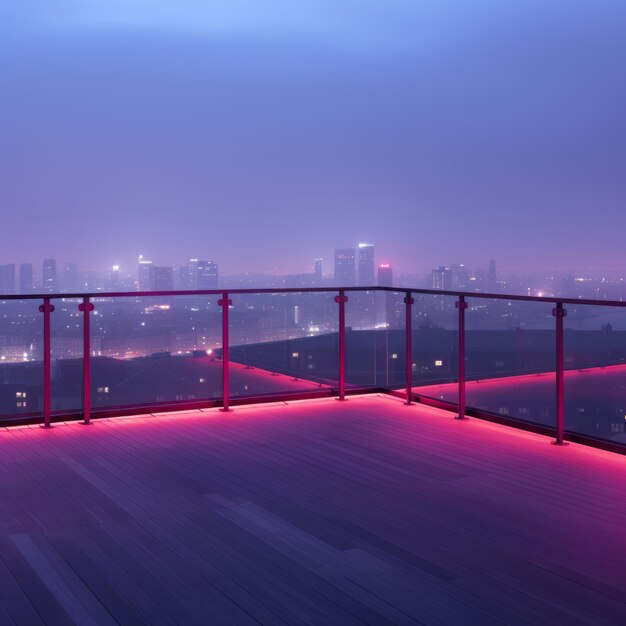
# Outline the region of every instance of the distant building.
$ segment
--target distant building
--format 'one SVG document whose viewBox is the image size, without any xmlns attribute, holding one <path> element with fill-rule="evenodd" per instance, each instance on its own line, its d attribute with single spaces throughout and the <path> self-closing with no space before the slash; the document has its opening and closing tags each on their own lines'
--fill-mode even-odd
<svg viewBox="0 0 626 626">
<path fill-rule="evenodd" d="M 48 258 L 43 260 L 42 283 L 42 290 L 46 293 L 53 293 L 58 292 L 58 281 L 56 260 Z"/>
<path fill-rule="evenodd" d="M 497 275 L 496 268 L 496 264 L 495 260 L 490 260 L 489 262 L 487 274 L 487 293 L 494 293 L 498 291 Z"/>
<path fill-rule="evenodd" d="M 343 248 L 335 250 L 334 269 L 334 279 L 337 286 L 354 286 L 356 277 L 355 266 L 355 248 Z"/>
<path fill-rule="evenodd" d="M 73 293 L 81 291 L 81 287 L 78 272 L 78 268 L 76 263 L 69 262 L 64 264 L 61 277 L 61 283 L 62 291 L 66 293 Z"/>
<path fill-rule="evenodd" d="M 395 329 L 400 326 L 401 317 L 398 308 L 400 302 L 396 294 L 389 292 L 384 292 L 385 307 L 385 316 L 384 321 L 389 328 Z M 392 266 L 388 263 L 378 264 L 378 285 L 385 287 L 393 287 L 393 271 Z"/>
<path fill-rule="evenodd" d="M 153 266 L 154 286 L 154 291 L 174 291 L 174 271 L 173 267 L 163 266 Z"/>
<path fill-rule="evenodd" d="M 387 263 L 379 264 L 378 269 L 378 285 L 380 286 L 391 287 L 393 282 L 393 273 L 392 266 Z"/>
<path fill-rule="evenodd" d="M 319 258 L 314 260 L 314 278 L 317 283 L 321 283 L 322 279 L 322 260 L 323 259 Z"/>
<path fill-rule="evenodd" d="M 186 289 L 193 290 L 198 289 L 198 278 L 200 262 L 197 258 L 189 259 L 187 267 L 187 276 L 185 281 Z"/>
<path fill-rule="evenodd" d="M 218 264 L 212 261 L 204 261 L 200 260 L 197 262 L 196 281 L 197 289 L 204 290 L 216 289 L 219 285 L 219 279 Z"/>
<path fill-rule="evenodd" d="M 358 284 L 361 286 L 370 286 L 375 284 L 375 263 L 374 246 L 366 243 L 360 243 L 358 246 L 359 255 L 358 264 Z"/>
<path fill-rule="evenodd" d="M 432 289 L 448 291 L 452 290 L 452 274 L 451 269 L 443 266 L 440 266 L 432 271 Z"/>
<path fill-rule="evenodd" d="M 138 269 L 138 286 L 140 291 L 151 291 L 155 290 L 155 283 L 154 266 L 152 261 L 146 259 L 140 254 Z"/>
<path fill-rule="evenodd" d="M 21 263 L 19 269 L 19 294 L 26 294 L 34 292 L 33 265 L 30 263 Z"/>
<path fill-rule="evenodd" d="M 452 290 L 461 291 L 467 290 L 469 287 L 470 278 L 468 269 L 462 264 L 453 264 L 450 269 L 451 273 L 451 284 Z"/>
<path fill-rule="evenodd" d="M 122 288 L 122 283 L 121 270 L 120 266 L 116 264 L 112 266 L 110 276 L 110 286 L 113 291 L 118 290 Z"/>
<path fill-rule="evenodd" d="M 180 265 L 178 272 L 178 279 L 177 288 L 181 290 L 187 290 L 191 289 L 190 285 L 189 276 L 189 266 L 185 265 Z"/>
<path fill-rule="evenodd" d="M 16 269 L 15 264 L 8 264 L 6 265 L 0 266 L 0 294 L 5 295 L 11 295 L 16 293 Z"/>
</svg>

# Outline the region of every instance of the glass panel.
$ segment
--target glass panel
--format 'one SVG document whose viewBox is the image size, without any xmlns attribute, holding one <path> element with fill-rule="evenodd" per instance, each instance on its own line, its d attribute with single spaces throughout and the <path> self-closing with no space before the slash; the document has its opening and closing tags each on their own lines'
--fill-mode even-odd
<svg viewBox="0 0 626 626">
<path fill-rule="evenodd" d="M 377 354 L 381 356 L 377 357 L 376 380 L 376 386 L 391 389 L 397 389 L 404 390 L 406 385 L 405 372 L 405 321 L 406 317 L 404 300 L 406 292 L 380 292 L 376 294 L 378 320 L 377 325 Z"/>
<path fill-rule="evenodd" d="M 217 304 L 219 296 L 179 296 L 165 297 L 98 298 L 94 302 L 95 308 L 91 320 L 92 376 L 91 394 L 93 410 L 123 406 L 173 404 L 222 398 L 222 365 L 217 353 L 221 348 L 221 309 Z"/>
<path fill-rule="evenodd" d="M 230 311 L 230 397 L 254 397 L 262 395 L 296 393 L 326 389 L 336 389 L 338 384 L 338 305 L 334 300 L 336 292 L 316 293 L 235 294 L 231 296 L 232 303 Z"/>
<path fill-rule="evenodd" d="M 78 299 L 53 299 L 52 303 L 56 309 L 51 314 L 51 410 L 53 414 L 62 414 L 82 411 L 83 350 L 83 324 L 82 313 L 78 308 L 82 300 Z"/>
<path fill-rule="evenodd" d="M 495 300 L 468 298 L 468 308 L 466 312 L 466 406 L 508 417 L 549 426 L 555 426 L 555 320 L 552 315 L 553 303 Z"/>
<path fill-rule="evenodd" d="M 377 322 L 377 305 L 382 303 L 377 302 L 377 296 L 382 295 L 372 291 L 347 292 L 348 300 L 346 304 L 346 388 L 358 388 L 373 387 L 377 385 L 377 377 L 382 381 L 385 368 L 386 333 L 384 331 L 384 322 Z M 382 324 L 377 329 L 377 323 Z M 384 313 L 380 310 L 379 315 Z"/>
<path fill-rule="evenodd" d="M 626 310 L 615 307 L 577 305 L 564 305 L 567 312 L 564 322 L 565 402 L 565 430 L 626 444 Z"/>
<path fill-rule="evenodd" d="M 415 294 L 413 307 L 412 368 L 413 389 L 415 393 L 452 403 L 458 403 L 458 386 L 455 384 L 458 380 L 458 313 L 455 307 L 456 297 L 440 295 Z"/>
<path fill-rule="evenodd" d="M 3 419 L 12 418 L 38 417 L 43 415 L 43 314 L 37 310 L 42 302 L 37 300 L 0 300 L 0 415 Z"/>
</svg>

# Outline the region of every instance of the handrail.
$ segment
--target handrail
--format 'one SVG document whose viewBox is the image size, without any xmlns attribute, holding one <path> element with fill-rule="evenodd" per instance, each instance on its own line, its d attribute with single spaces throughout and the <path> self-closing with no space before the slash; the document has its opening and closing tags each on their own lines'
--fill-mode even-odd
<svg viewBox="0 0 626 626">
<path fill-rule="evenodd" d="M 335 293 L 339 291 L 350 292 L 388 292 L 400 294 L 408 292 L 415 294 L 499 300 L 587 305 L 626 308 L 626 301 L 616 300 L 602 300 L 548 296 L 530 296 L 526 295 L 443 290 L 401 287 L 371 286 L 353 286 L 349 287 L 335 286 L 327 287 L 310 287 L 264 288 L 260 289 L 248 288 L 226 288 L 206 290 L 141 291 L 113 292 L 102 291 L 90 292 L 59 293 L 15 294 L 0 295 L 0 301 L 7 300 L 75 299 L 92 298 L 102 299 L 113 298 L 162 297 L 171 297 L 209 295 L 220 296 L 226 291 L 232 295 L 253 294 L 324 293 Z"/>
<path fill-rule="evenodd" d="M 218 296 L 217 304 L 222 310 L 222 410 L 229 412 L 229 308 L 232 304 L 231 295 L 263 295 L 321 293 L 336 294 L 334 300 L 338 305 L 338 396 L 343 401 L 346 395 L 346 304 L 349 299 L 347 293 L 370 292 L 393 293 L 404 297 L 406 320 L 405 331 L 406 338 L 405 380 L 407 405 L 420 396 L 413 391 L 411 346 L 412 340 L 412 308 L 414 295 L 443 296 L 455 298 L 455 304 L 458 311 L 458 375 L 459 397 L 457 418 L 464 419 L 466 410 L 465 401 L 465 318 L 469 299 L 482 299 L 516 301 L 551 304 L 555 323 L 556 401 L 557 417 L 554 429 L 557 444 L 565 444 L 564 393 L 564 374 L 565 368 L 563 352 L 565 305 L 597 306 L 626 308 L 626 302 L 619 301 L 514 295 L 397 287 L 371 286 L 357 286 L 343 287 L 330 286 L 326 287 L 292 287 L 288 288 L 184 290 L 180 291 L 154 291 L 18 294 L 0 296 L 0 300 L 38 300 L 44 303 L 38 308 L 43 314 L 44 355 L 43 381 L 44 405 L 43 422 L 46 427 L 51 426 L 50 316 L 55 310 L 52 300 L 80 300 L 79 309 L 83 314 L 83 422 L 89 425 L 91 404 L 90 391 L 91 380 L 90 361 L 90 313 L 94 308 L 93 301 L 123 298 L 142 298 L 198 296 Z"/>
</svg>

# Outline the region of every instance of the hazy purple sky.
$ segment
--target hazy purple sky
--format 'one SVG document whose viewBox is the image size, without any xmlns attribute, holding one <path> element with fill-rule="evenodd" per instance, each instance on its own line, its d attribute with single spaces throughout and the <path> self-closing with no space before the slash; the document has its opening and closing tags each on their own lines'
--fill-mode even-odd
<svg viewBox="0 0 626 626">
<path fill-rule="evenodd" d="M 333 248 L 360 241 L 374 241 L 378 258 L 409 272 L 456 261 L 483 265 L 493 256 L 502 267 L 623 267 L 626 250 L 626 1 L 614 0 L 17 0 L 0 3 L 0 262 L 39 260 L 47 255 L 82 265 L 131 264 L 140 252 L 160 263 L 179 264 L 188 255 L 216 259 L 226 273 L 242 270 L 305 271 L 318 255 L 330 262 Z"/>
</svg>

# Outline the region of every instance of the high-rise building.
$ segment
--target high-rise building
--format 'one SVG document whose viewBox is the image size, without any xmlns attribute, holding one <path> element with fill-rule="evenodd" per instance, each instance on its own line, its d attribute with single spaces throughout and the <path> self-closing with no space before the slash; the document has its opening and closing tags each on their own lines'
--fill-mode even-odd
<svg viewBox="0 0 626 626">
<path fill-rule="evenodd" d="M 111 267 L 110 277 L 110 288 L 115 291 L 122 289 L 122 282 L 121 269 L 120 265 L 116 264 Z"/>
<path fill-rule="evenodd" d="M 183 290 L 187 290 L 191 289 L 190 285 L 189 266 L 187 265 L 180 265 L 178 271 L 178 289 Z"/>
<path fill-rule="evenodd" d="M 388 328 L 396 329 L 401 327 L 402 314 L 404 305 L 397 295 L 391 292 L 385 292 L 382 296 L 385 302 L 384 313 L 385 317 L 382 321 L 386 324 Z M 378 264 L 378 285 L 385 287 L 393 287 L 393 271 L 392 266 L 388 263 Z"/>
<path fill-rule="evenodd" d="M 361 286 L 372 286 L 375 282 L 375 265 L 374 246 L 371 244 L 363 243 L 359 243 L 358 248 L 359 255 L 358 262 L 358 284 Z"/>
<path fill-rule="evenodd" d="M 393 282 L 393 272 L 392 267 L 388 262 L 383 264 L 379 264 L 378 269 L 378 286 L 391 287 Z"/>
<path fill-rule="evenodd" d="M 75 293 L 81 291 L 81 287 L 78 272 L 77 263 L 69 262 L 64 264 L 61 277 L 61 287 L 63 292 L 68 293 Z"/>
<path fill-rule="evenodd" d="M 219 286 L 218 264 L 212 261 L 207 261 L 197 260 L 197 266 L 196 279 L 197 289 L 205 290 L 214 289 Z"/>
<path fill-rule="evenodd" d="M 496 268 L 496 264 L 495 260 L 490 260 L 489 262 L 487 274 L 487 293 L 496 293 L 498 290 L 497 275 Z"/>
<path fill-rule="evenodd" d="M 9 264 L 0 266 L 0 294 L 7 295 L 15 294 L 16 290 L 16 269 L 15 264 Z"/>
<path fill-rule="evenodd" d="M 19 294 L 26 294 L 34 292 L 33 265 L 30 263 L 21 263 L 19 269 Z"/>
<path fill-rule="evenodd" d="M 323 259 L 319 258 L 314 260 L 314 279 L 317 284 L 321 283 L 322 279 L 322 260 Z"/>
<path fill-rule="evenodd" d="M 153 290 L 158 291 L 174 291 L 174 271 L 173 267 L 161 266 L 153 266 L 152 269 L 153 270 L 154 284 Z"/>
<path fill-rule="evenodd" d="M 141 255 L 139 256 L 138 275 L 138 286 L 140 291 L 151 291 L 155 290 L 155 283 L 154 266 L 152 262 Z"/>
<path fill-rule="evenodd" d="M 335 250 L 334 269 L 334 278 L 337 286 L 354 286 L 355 282 L 355 248 L 343 248 Z"/>
<path fill-rule="evenodd" d="M 56 260 L 48 258 L 43 260 L 42 283 L 42 290 L 46 293 L 54 293 L 58 291 L 58 281 Z"/>
<path fill-rule="evenodd" d="M 450 269 L 443 266 L 440 266 L 432 271 L 432 288 L 436 290 L 443 290 L 448 291 L 452 290 L 452 273 Z"/>
<path fill-rule="evenodd" d="M 189 260 L 187 267 L 187 274 L 188 272 L 186 283 L 188 286 L 187 288 L 191 290 L 198 289 L 198 270 L 200 262 L 197 258 L 193 258 Z"/>
<path fill-rule="evenodd" d="M 469 272 L 464 264 L 453 264 L 450 269 L 451 271 L 451 286 L 452 290 L 456 290 L 463 291 L 469 289 Z"/>
</svg>

